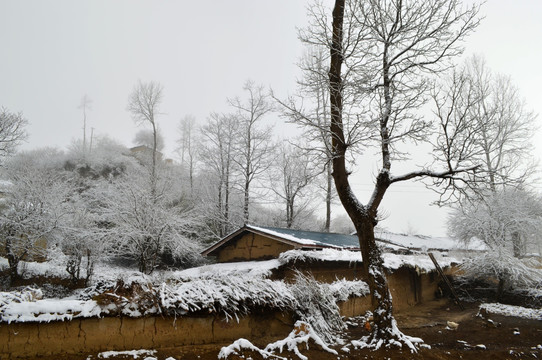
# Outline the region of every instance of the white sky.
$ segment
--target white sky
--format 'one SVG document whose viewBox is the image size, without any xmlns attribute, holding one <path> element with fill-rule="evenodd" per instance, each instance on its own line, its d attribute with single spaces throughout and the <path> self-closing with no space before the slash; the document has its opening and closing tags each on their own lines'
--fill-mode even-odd
<svg viewBox="0 0 542 360">
<path fill-rule="evenodd" d="M 0 0 L 0 105 L 14 111 L 22 111 L 29 122 L 30 139 L 24 148 L 51 146 L 66 147 L 75 138 L 82 138 L 82 114 L 78 106 L 83 95 L 87 94 L 93 101 L 93 109 L 88 115 L 88 128 L 93 127 L 96 135 L 107 134 L 129 146 L 138 130 L 125 109 L 129 92 L 137 81 L 158 81 L 164 85 L 163 115 L 158 120 L 166 138 L 166 153 L 171 154 L 177 137 L 177 125 L 181 117 L 192 113 L 201 124 L 211 111 L 227 111 L 226 98 L 242 94 L 242 85 L 249 78 L 272 88 L 280 97 L 293 92 L 297 73 L 295 63 L 303 51 L 296 35 L 296 27 L 303 27 L 306 21 L 305 8 L 307 1 L 291 0 L 166 1 L 52 0 Z M 542 76 L 540 68 L 542 51 L 542 0 L 488 0 L 482 11 L 485 18 L 478 30 L 466 43 L 466 54 L 481 53 L 492 70 L 510 75 L 533 110 L 542 115 Z M 382 208 L 390 217 L 382 224 L 393 231 L 405 231 L 409 228 L 425 234 L 444 235 L 445 212 L 429 205 L 434 196 L 417 184 L 403 184 L 390 189 Z M 376 171 L 376 165 L 360 161 L 354 182 L 362 201 L 366 199 L 372 181 L 358 174 Z M 536 157 L 542 158 L 542 146 L 538 145 Z M 538 131 L 535 141 L 542 144 L 542 135 Z"/>
</svg>

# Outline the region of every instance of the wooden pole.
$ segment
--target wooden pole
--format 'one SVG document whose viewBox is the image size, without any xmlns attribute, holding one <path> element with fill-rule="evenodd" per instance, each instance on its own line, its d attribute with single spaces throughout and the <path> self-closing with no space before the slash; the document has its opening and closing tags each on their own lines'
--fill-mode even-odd
<svg viewBox="0 0 542 360">
<path fill-rule="evenodd" d="M 432 252 L 428 253 L 428 254 L 434 264 L 437 271 L 451 292 L 453 297 L 454 297 L 455 301 L 460 308 L 462 310 L 466 310 L 460 301 L 456 292 L 452 285 L 448 279 L 444 274 L 442 269 L 436 260 Z"/>
</svg>

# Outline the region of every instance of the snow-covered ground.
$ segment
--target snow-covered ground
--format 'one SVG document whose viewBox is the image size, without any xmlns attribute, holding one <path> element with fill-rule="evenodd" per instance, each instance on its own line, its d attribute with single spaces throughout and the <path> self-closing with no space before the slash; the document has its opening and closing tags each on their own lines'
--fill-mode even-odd
<svg viewBox="0 0 542 360">
<path fill-rule="evenodd" d="M 485 303 L 480 305 L 480 310 L 483 310 L 489 314 L 493 314 L 523 318 L 537 320 L 542 320 L 542 309 L 537 309 L 527 308 L 519 306 L 508 305 L 497 303 Z"/>
</svg>

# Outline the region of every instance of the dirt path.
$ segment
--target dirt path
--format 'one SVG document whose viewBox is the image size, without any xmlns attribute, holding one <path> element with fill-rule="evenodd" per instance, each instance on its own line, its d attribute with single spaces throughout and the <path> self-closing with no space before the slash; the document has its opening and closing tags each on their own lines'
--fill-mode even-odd
<svg viewBox="0 0 542 360">
<path fill-rule="evenodd" d="M 422 338 L 431 349 L 423 348 L 416 354 L 399 350 L 383 350 L 375 352 L 352 349 L 349 354 L 337 349 L 339 356 L 334 355 L 318 350 L 316 344 L 303 353 L 310 359 L 391 359 L 395 360 L 408 359 L 474 359 L 478 360 L 519 359 L 542 359 L 542 347 L 537 349 L 537 345 L 542 345 L 542 321 L 492 315 L 490 317 L 493 323 L 477 316 L 478 310 L 478 304 L 465 304 L 466 310 L 462 311 L 455 304 L 441 301 L 429 303 L 411 308 L 395 315 L 401 330 L 408 335 Z M 216 359 L 220 346 L 216 347 L 201 347 L 190 349 L 172 349 L 162 354 L 172 356 L 178 360 L 185 359 L 198 359 L 205 360 Z M 368 334 L 364 328 L 359 326 L 350 328 L 347 335 L 350 340 L 357 339 Z M 244 354 L 244 359 L 263 359 L 257 354 L 248 352 Z M 447 321 L 452 321 L 459 324 L 456 330 L 447 330 Z M 298 359 L 292 354 L 282 354 L 287 358 Z M 239 359 L 239 357 L 230 357 L 230 359 Z"/>
</svg>

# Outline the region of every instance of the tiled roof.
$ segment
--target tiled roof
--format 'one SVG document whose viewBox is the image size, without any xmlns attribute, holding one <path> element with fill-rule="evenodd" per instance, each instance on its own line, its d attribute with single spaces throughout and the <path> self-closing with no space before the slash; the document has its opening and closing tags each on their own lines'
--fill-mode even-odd
<svg viewBox="0 0 542 360">
<path fill-rule="evenodd" d="M 355 248 L 359 249 L 359 242 L 357 236 L 333 233 L 329 233 L 309 231 L 289 229 L 285 228 L 263 227 L 250 226 L 246 226 L 263 232 L 284 237 L 295 242 L 297 241 L 301 244 L 305 244 L 308 240 L 312 242 L 317 246 L 320 245 L 324 247 Z"/>
</svg>

